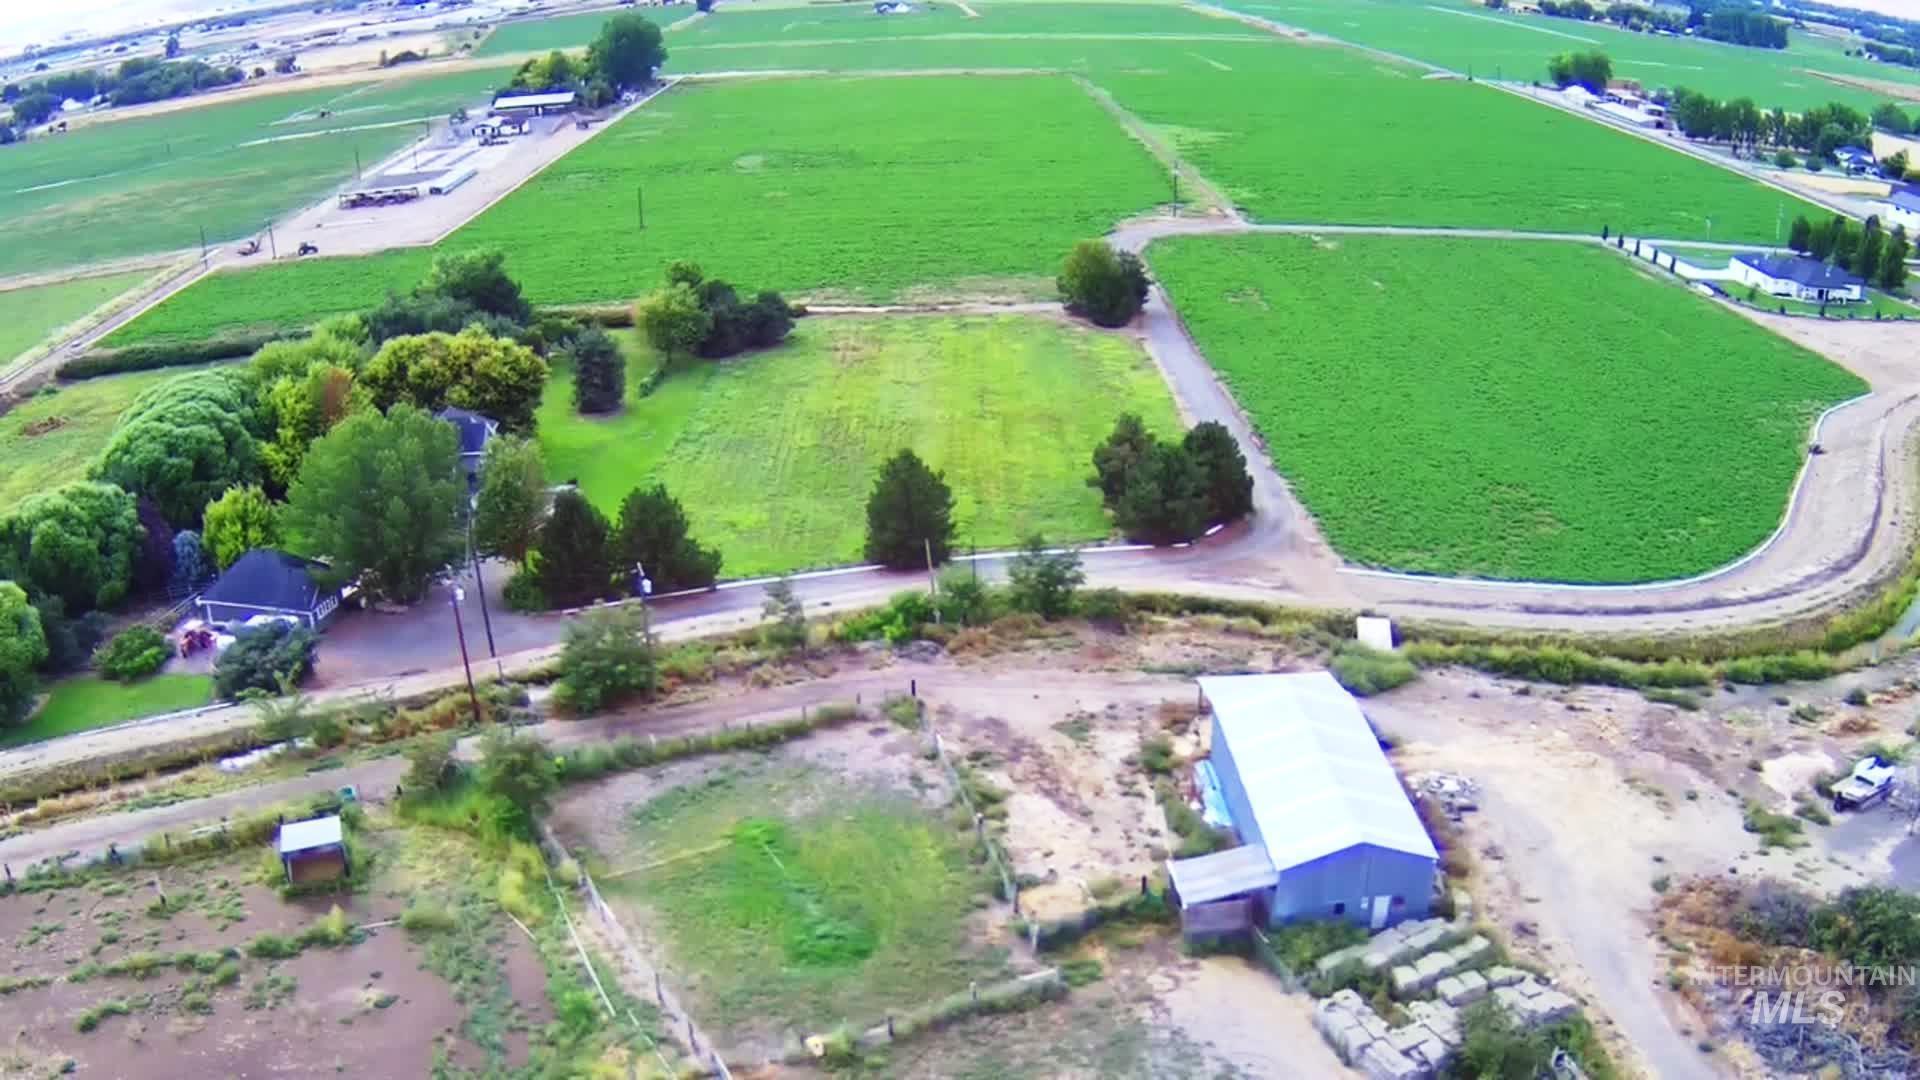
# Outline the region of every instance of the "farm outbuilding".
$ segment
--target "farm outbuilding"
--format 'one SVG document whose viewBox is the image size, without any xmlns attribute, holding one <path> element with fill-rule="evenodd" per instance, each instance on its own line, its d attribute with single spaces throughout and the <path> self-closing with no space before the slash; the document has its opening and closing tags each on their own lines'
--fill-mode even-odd
<svg viewBox="0 0 1920 1080">
<path fill-rule="evenodd" d="M 1240 846 L 1200 858 L 1169 861 L 1169 875 L 1189 928 L 1210 931 L 1231 914 L 1219 905 L 1244 902 L 1249 921 L 1274 925 L 1300 919 L 1341 919 L 1374 929 L 1429 913 L 1438 853 L 1357 702 L 1328 672 L 1200 678 L 1201 693 L 1212 714 L 1210 761 Z"/>
<path fill-rule="evenodd" d="M 573 91 L 498 96 L 493 102 L 491 111 L 498 114 L 543 115 L 552 112 L 559 112 L 571 109 L 575 105 L 577 94 Z"/>
<path fill-rule="evenodd" d="M 278 830 L 277 849 L 288 882 L 295 885 L 336 880 L 347 876 L 351 868 L 341 820 L 337 814 L 284 824 Z"/>
</svg>

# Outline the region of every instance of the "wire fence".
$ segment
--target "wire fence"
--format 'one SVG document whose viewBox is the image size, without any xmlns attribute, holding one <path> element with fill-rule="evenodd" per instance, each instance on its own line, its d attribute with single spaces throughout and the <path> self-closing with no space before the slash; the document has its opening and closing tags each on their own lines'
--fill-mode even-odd
<svg viewBox="0 0 1920 1080">
<path fill-rule="evenodd" d="M 636 940 L 603 897 L 590 874 L 581 867 L 579 888 L 587 909 L 595 918 L 603 937 L 614 952 L 629 986 L 651 986 L 655 1002 L 668 1032 L 686 1051 L 691 1058 L 711 1068 L 714 1074 L 726 1080 L 732 1076 L 718 1043 L 701 1028 L 678 997 L 668 986 L 660 969 L 650 961 L 643 942 Z M 565 858 L 565 850 L 544 822 L 540 827 L 543 842 L 554 857 Z M 610 1016 L 616 1016 L 613 1004 L 595 974 L 595 985 Z M 629 1010 L 628 1017 L 638 1030 L 639 1024 Z M 576 949 L 582 947 L 575 934 Z M 575 933 L 569 921 L 569 934 Z"/>
<path fill-rule="evenodd" d="M 935 728 L 930 712 L 921 703 L 919 708 L 921 727 L 937 760 L 968 811 L 977 837 L 1001 881 L 1001 896 L 1009 902 L 1015 915 L 1021 914 L 1018 880 L 1011 870 L 1010 862 L 986 826 L 986 818 L 970 793 L 968 785 L 948 755 L 942 737 Z M 1036 927 L 1029 927 L 1030 946 L 1038 946 L 1031 938 Z M 917 685 L 912 692 L 917 702 Z"/>
</svg>

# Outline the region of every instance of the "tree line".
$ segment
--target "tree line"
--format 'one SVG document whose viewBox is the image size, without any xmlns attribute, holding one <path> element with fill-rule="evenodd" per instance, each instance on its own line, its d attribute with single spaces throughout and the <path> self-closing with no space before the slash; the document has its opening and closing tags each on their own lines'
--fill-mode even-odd
<svg viewBox="0 0 1920 1080">
<path fill-rule="evenodd" d="M 174 61 L 148 57 L 128 59 L 112 69 L 69 71 L 31 82 L 0 86 L 0 101 L 10 105 L 14 123 L 23 127 L 41 124 L 57 112 L 64 101 L 71 99 L 85 103 L 104 95 L 112 106 L 132 105 L 184 96 L 209 88 L 233 84 L 244 80 L 247 74 L 238 66 L 215 67 L 198 60 Z"/>
<path fill-rule="evenodd" d="M 1686 15 L 1632 3 L 1595 4 L 1587 0 L 1540 0 L 1538 7 L 1544 15 L 1587 21 L 1609 21 L 1625 29 L 1640 31 L 1661 31 L 1677 34 L 1691 32 L 1697 36 L 1728 43 L 1758 48 L 1785 49 L 1789 43 L 1787 22 L 1760 12 L 1738 8 L 1715 8 L 1707 4 L 1690 4 Z M 1488 7 L 1496 9 L 1506 8 L 1505 0 L 1490 0 Z"/>
<path fill-rule="evenodd" d="M 659 26 L 639 14 L 628 12 L 608 19 L 581 59 L 559 50 L 523 62 L 509 82 L 509 89 L 529 93 L 573 90 L 587 107 L 598 107 L 611 101 L 623 91 L 649 86 L 668 56 Z"/>
<path fill-rule="evenodd" d="M 1687 138 L 1724 141 L 1752 155 L 1763 146 L 1805 153 L 1809 168 L 1816 169 L 1833 159 L 1834 150 L 1846 145 L 1870 146 L 1875 118 L 1839 101 L 1794 114 L 1778 107 L 1764 112 L 1749 98 L 1721 101 L 1683 87 L 1673 90 L 1667 105 L 1676 128 Z M 1874 116 L 1885 115 L 1881 109 Z"/>
<path fill-rule="evenodd" d="M 1863 224 L 1836 213 L 1828 222 L 1816 224 L 1804 216 L 1796 217 L 1789 230 L 1788 247 L 1794 251 L 1852 273 L 1888 292 L 1904 287 L 1907 276 L 1906 260 L 1911 253 L 1911 243 L 1903 227 L 1897 226 L 1890 233 L 1884 230 L 1877 216 L 1867 218 Z"/>
</svg>

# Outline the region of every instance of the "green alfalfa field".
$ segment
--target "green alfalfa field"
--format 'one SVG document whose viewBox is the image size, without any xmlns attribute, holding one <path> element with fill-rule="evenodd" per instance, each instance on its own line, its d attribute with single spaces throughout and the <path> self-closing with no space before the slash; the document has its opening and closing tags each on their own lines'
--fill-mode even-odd
<svg viewBox="0 0 1920 1080">
<path fill-rule="evenodd" d="M 1861 379 L 1595 244 L 1271 235 L 1163 240 L 1149 248 L 1150 263 L 1203 351 L 1253 418 L 1276 465 L 1340 553 L 1355 563 L 1404 571 L 1513 579 L 1621 583 L 1683 577 L 1725 564 L 1761 543 L 1780 521 L 1817 413 L 1866 390 Z"/>
<path fill-rule="evenodd" d="M 457 233 L 442 248 L 496 247 L 509 253 L 509 268 L 537 304 L 633 298 L 655 287 L 671 261 L 693 258 L 713 274 L 756 289 L 775 288 L 816 300 L 885 301 L 926 294 L 1035 299 L 1053 295 L 1053 271 L 1072 244 L 1171 197 L 1165 170 L 1082 90 L 1062 76 L 1002 78 L 784 79 L 676 87 L 563 158 Z M 215 274 L 120 330 L 109 344 L 166 337 L 201 337 L 234 324 L 302 324 L 377 303 L 388 290 L 410 288 L 423 275 L 431 253 L 417 250 Z"/>
</svg>

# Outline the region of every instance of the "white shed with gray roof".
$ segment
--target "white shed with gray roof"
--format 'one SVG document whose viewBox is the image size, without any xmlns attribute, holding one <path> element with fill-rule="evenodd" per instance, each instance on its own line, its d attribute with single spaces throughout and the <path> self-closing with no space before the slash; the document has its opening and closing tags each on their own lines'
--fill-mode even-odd
<svg viewBox="0 0 1920 1080">
<path fill-rule="evenodd" d="M 1270 925 L 1303 918 L 1338 918 L 1373 927 L 1427 915 L 1439 855 L 1357 702 L 1328 672 L 1206 677 L 1198 682 L 1213 715 L 1210 757 L 1240 842 L 1265 853 L 1272 881 L 1252 893 Z M 1172 870 L 1177 893 L 1182 876 L 1197 884 L 1217 877 L 1198 867 Z"/>
</svg>

